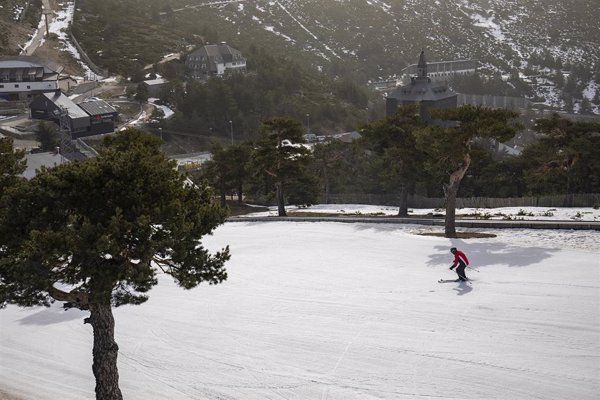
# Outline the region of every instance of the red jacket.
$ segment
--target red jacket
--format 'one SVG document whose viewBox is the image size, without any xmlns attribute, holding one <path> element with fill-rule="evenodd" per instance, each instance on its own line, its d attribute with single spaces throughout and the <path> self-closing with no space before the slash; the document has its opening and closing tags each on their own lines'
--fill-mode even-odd
<svg viewBox="0 0 600 400">
<path fill-rule="evenodd" d="M 462 251 L 458 250 L 457 250 L 453 253 L 454 255 L 453 267 L 457 266 L 461 260 L 467 265 L 469 265 L 469 262 L 466 256 Z"/>
</svg>

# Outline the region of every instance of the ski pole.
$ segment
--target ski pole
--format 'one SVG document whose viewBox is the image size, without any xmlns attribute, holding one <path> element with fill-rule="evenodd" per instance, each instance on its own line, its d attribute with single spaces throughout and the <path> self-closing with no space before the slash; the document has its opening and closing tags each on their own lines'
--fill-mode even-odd
<svg viewBox="0 0 600 400">
<path fill-rule="evenodd" d="M 477 269 L 469 266 L 466 267 L 477 272 L 481 272 Z"/>
</svg>

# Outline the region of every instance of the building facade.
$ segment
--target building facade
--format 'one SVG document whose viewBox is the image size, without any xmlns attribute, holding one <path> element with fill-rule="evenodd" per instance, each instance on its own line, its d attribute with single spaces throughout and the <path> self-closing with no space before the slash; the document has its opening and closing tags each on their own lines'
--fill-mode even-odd
<svg viewBox="0 0 600 400">
<path fill-rule="evenodd" d="M 195 79 L 206 79 L 216 76 L 222 76 L 232 73 L 246 73 L 246 61 L 241 52 L 223 43 L 218 45 L 206 45 L 196 50 L 189 54 L 186 60 L 186 64 L 191 72 L 191 76 Z"/>
<path fill-rule="evenodd" d="M 53 92 L 59 88 L 59 77 L 63 68 L 54 64 L 33 56 L 0 56 L 0 98 L 10 101 L 14 101 L 31 99 L 38 94 L 48 92 Z"/>
</svg>

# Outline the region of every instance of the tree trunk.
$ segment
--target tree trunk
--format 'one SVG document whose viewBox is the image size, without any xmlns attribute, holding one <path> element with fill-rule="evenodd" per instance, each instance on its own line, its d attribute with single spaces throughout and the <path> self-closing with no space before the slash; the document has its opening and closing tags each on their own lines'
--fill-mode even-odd
<svg viewBox="0 0 600 400">
<path fill-rule="evenodd" d="M 283 191 L 283 183 L 279 180 L 276 184 L 276 192 L 278 208 L 278 216 L 287 216 L 285 208 L 284 196 Z"/>
<path fill-rule="evenodd" d="M 238 185 L 238 190 L 237 188 L 238 196 L 238 203 L 241 204 L 243 203 L 243 184 L 240 182 Z"/>
<path fill-rule="evenodd" d="M 407 217 L 408 215 L 408 190 L 406 185 L 402 185 L 401 190 L 399 202 L 399 209 L 398 216 L 401 217 Z"/>
<path fill-rule="evenodd" d="M 96 400 L 121 400 L 123 399 L 119 386 L 119 378 L 117 366 L 118 346 L 114 339 L 114 320 L 110 303 L 104 304 L 93 303 L 89 305 L 90 313 L 90 317 L 89 321 L 93 328 L 93 335 L 94 339 L 93 350 L 93 363 L 92 367 L 96 382 Z"/>
<path fill-rule="evenodd" d="M 446 195 L 445 231 L 445 237 L 456 237 L 455 210 L 456 212 L 456 199 L 460 184 L 471 162 L 471 156 L 467 153 L 464 157 L 462 165 L 450 175 L 449 184 L 447 188 Z"/>
<path fill-rule="evenodd" d="M 324 202 L 325 204 L 329 204 L 331 192 L 331 185 L 328 171 L 327 167 L 324 162 L 323 165 L 323 171 L 324 191 Z"/>
<path fill-rule="evenodd" d="M 455 211 L 456 207 L 456 197 L 458 189 L 458 184 L 455 182 L 451 183 L 447 189 L 446 200 L 445 225 L 445 237 L 456 237 Z"/>
<path fill-rule="evenodd" d="M 220 203 L 221 207 L 226 207 L 226 189 L 224 183 L 221 183 L 220 186 Z"/>
</svg>

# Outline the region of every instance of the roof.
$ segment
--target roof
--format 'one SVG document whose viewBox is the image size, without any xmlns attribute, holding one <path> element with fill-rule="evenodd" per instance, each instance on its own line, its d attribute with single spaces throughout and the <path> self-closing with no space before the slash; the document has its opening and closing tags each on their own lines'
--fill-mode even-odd
<svg viewBox="0 0 600 400">
<path fill-rule="evenodd" d="M 242 53 L 239 51 L 224 43 L 216 45 L 206 45 L 192 52 L 188 57 L 188 59 L 195 57 L 205 57 L 212 61 L 221 60 L 225 62 L 229 62 L 235 60 L 239 60 L 243 59 Z"/>
<path fill-rule="evenodd" d="M 150 86 L 156 85 L 160 85 L 168 83 L 168 80 L 167 80 L 163 78 L 156 78 L 158 79 L 149 80 L 145 80 L 144 83 Z"/>
<path fill-rule="evenodd" d="M 28 179 L 32 178 L 36 175 L 36 171 L 40 169 L 44 166 L 50 168 L 61 164 L 62 160 L 60 155 L 52 152 L 46 152 L 42 153 L 36 153 L 26 154 L 25 158 L 27 162 L 26 170 L 20 175 Z"/>
<path fill-rule="evenodd" d="M 68 113 L 69 117 L 73 119 L 80 118 L 88 118 L 88 114 L 84 110 L 79 107 L 70 99 L 65 95 L 61 92 L 49 92 L 41 94 L 44 96 L 56 105 L 57 107 L 65 109 Z"/>
<path fill-rule="evenodd" d="M 111 105 L 106 102 L 102 100 L 94 100 L 90 101 L 85 101 L 77 105 L 84 110 L 87 114 L 92 115 L 99 115 L 117 113 L 116 109 L 114 109 Z"/>
<path fill-rule="evenodd" d="M 44 60 L 38 57 L 34 56 L 0 56 L 0 69 L 39 68 L 44 68 L 44 74 L 54 74 L 62 72 L 64 68 L 57 64 L 50 61 Z"/>
</svg>

